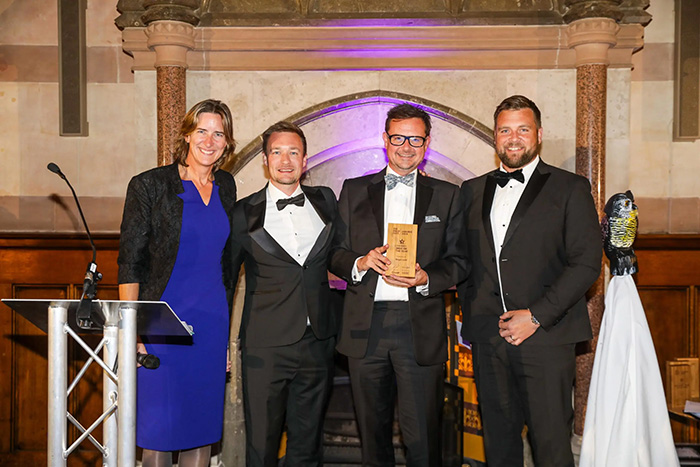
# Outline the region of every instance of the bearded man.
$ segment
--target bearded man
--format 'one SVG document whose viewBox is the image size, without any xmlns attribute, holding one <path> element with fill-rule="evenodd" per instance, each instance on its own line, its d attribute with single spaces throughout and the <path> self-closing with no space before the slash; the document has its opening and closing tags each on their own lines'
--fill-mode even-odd
<svg viewBox="0 0 700 467">
<path fill-rule="evenodd" d="M 575 371 L 575 343 L 592 338 L 585 297 L 586 292 L 599 276 L 601 265 L 601 236 L 589 182 L 585 178 L 546 164 L 538 156 L 543 134 L 540 111 L 531 99 L 516 95 L 507 98 L 496 108 L 494 134 L 496 150 L 501 162 L 499 169 L 464 183 L 460 191 L 465 211 L 469 257 L 472 261 L 471 277 L 458 287 L 463 313 L 462 337 L 472 343 L 475 376 L 484 432 L 486 460 L 490 467 L 523 465 L 522 431 L 526 424 L 536 466 L 574 466 L 570 443 L 573 412 L 571 395 Z"/>
</svg>

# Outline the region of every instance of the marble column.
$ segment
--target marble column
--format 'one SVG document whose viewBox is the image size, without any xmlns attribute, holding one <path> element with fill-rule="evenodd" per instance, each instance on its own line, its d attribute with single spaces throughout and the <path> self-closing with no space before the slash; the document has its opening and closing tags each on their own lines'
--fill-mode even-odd
<svg viewBox="0 0 700 467">
<path fill-rule="evenodd" d="M 148 39 L 148 47 L 156 52 L 155 66 L 157 74 L 157 160 L 158 166 L 166 165 L 172 162 L 172 156 L 173 144 L 180 128 L 181 121 L 186 111 L 186 84 L 187 52 L 194 48 L 194 26 L 180 21 L 160 20 L 151 22 L 147 27 L 146 32 Z"/>
<path fill-rule="evenodd" d="M 576 164 L 576 172 L 590 179 L 592 192 L 599 216 L 602 214 L 605 201 L 605 164 L 608 49 L 616 44 L 616 35 L 620 27 L 614 19 L 606 18 L 583 18 L 571 22 L 568 28 L 568 45 L 576 50 L 577 77 Z M 575 393 L 574 400 L 575 412 L 574 433 L 581 436 L 583 431 L 588 393 L 596 346 L 604 308 L 604 275 L 602 271 L 598 279 L 588 292 L 588 309 L 593 331 L 593 340 L 578 349 Z"/>
</svg>

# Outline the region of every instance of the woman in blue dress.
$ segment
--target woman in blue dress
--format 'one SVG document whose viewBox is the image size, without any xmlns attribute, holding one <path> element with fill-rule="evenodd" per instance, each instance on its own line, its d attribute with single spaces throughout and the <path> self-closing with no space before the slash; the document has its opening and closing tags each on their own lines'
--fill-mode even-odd
<svg viewBox="0 0 700 467">
<path fill-rule="evenodd" d="M 236 187 L 232 176 L 219 168 L 235 149 L 230 109 L 218 100 L 205 100 L 195 105 L 184 117 L 175 150 L 173 164 L 152 169 L 136 176 L 129 182 L 121 228 L 119 263 L 119 292 L 121 300 L 162 300 L 168 302 L 179 318 L 193 327 L 194 335 L 186 341 L 141 338 L 138 351 L 159 356 L 161 364 L 154 371 L 141 367 L 137 370 L 137 445 L 143 448 L 143 467 L 163 467 L 172 465 L 172 452 L 179 451 L 179 467 L 209 466 L 211 445 L 220 440 L 222 435 L 230 303 L 233 287 L 229 261 L 221 261 L 228 255 L 231 214 L 236 197 Z"/>
</svg>

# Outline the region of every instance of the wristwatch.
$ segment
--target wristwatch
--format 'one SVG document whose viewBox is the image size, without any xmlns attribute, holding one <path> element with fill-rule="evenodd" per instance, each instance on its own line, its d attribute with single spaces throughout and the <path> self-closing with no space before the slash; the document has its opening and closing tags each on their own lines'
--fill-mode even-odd
<svg viewBox="0 0 700 467">
<path fill-rule="evenodd" d="M 540 323 L 531 311 L 531 322 L 534 324 L 538 326 L 540 326 Z"/>
</svg>

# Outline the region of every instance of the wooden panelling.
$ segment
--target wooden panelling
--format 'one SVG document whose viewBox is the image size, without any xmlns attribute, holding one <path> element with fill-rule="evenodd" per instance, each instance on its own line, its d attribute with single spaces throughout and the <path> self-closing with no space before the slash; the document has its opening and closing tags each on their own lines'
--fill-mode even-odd
<svg viewBox="0 0 700 467">
<path fill-rule="evenodd" d="M 695 337 L 689 324 L 692 321 L 688 304 L 690 289 L 683 287 L 639 287 L 639 294 L 645 309 L 647 319 L 655 346 L 661 373 L 665 373 L 665 362 L 680 357 L 692 356 L 687 351 L 691 347 L 690 343 Z"/>
<path fill-rule="evenodd" d="M 0 439 L 0 466 L 46 465 L 47 338 L 22 317 L 16 315 L 4 305 L 0 305 Z M 635 276 L 646 313 L 660 364 L 677 357 L 698 356 L 700 298 L 698 292 L 700 285 L 700 236 L 641 236 L 635 245 L 639 261 L 640 272 Z M 76 298 L 80 295 L 82 278 L 92 254 L 85 238 L 64 236 L 44 237 L 0 236 L 0 298 L 46 298 L 63 297 Z M 71 412 L 87 427 L 101 412 L 102 375 L 94 363 L 68 400 Z M 117 298 L 117 258 L 118 238 L 112 236 L 97 238 L 98 264 L 104 278 L 99 287 L 98 297 L 105 299 Z M 699 440 L 698 424 L 681 417 L 671 417 L 676 442 L 695 442 Z M 69 456 L 69 466 L 101 466 L 101 456 L 89 442 L 84 442 L 79 451 Z M 72 342 L 69 348 L 70 356 L 69 379 L 76 375 L 86 358 L 85 352 Z M 77 436 L 77 430 L 72 429 L 71 440 Z M 102 439 L 100 430 L 96 438 Z"/>
<path fill-rule="evenodd" d="M 47 435 L 47 390 L 42 388 L 48 388 L 47 336 L 23 317 L 14 313 L 14 323 L 12 335 L 13 343 L 13 376 L 12 380 L 13 392 L 13 421 L 29 421 L 29 423 L 13 423 L 13 450 L 24 451 L 45 451 Z M 68 286 L 35 286 L 21 285 L 14 287 L 13 298 L 32 299 L 52 297 L 61 298 L 68 298 Z"/>
<path fill-rule="evenodd" d="M 47 371 L 47 336 L 28 321 L 5 306 L 0 304 L 0 411 L 0 466 L 31 466 L 46 465 L 48 376 Z M 82 281 L 86 267 L 92 256 L 87 240 L 78 236 L 0 236 L 0 298 L 79 298 L 82 291 Z M 85 426 L 89 426 L 102 412 L 102 371 L 94 363 L 68 398 L 69 410 Z M 119 240 L 115 235 L 96 239 L 98 270 L 103 273 L 103 280 L 98 286 L 98 297 L 104 299 L 118 298 L 116 260 Z M 86 441 L 68 459 L 68 466 L 102 466 L 102 457 L 92 444 Z M 69 338 L 69 381 L 75 376 L 87 358 L 85 351 Z M 78 430 L 70 427 L 69 443 L 78 437 Z M 100 336 L 89 336 L 90 344 L 94 345 L 99 342 Z M 99 441 L 103 437 L 99 428 L 95 434 Z"/>
<path fill-rule="evenodd" d="M 700 328 L 698 292 L 700 285 L 700 236 L 694 235 L 681 236 L 663 235 L 649 235 L 640 237 L 635 244 L 639 265 L 639 271 L 635 278 L 649 325 L 662 375 L 665 373 L 665 362 L 678 357 L 697 357 Z M 696 443 L 700 441 L 699 424 L 688 417 L 671 413 L 671 425 L 675 442 Z"/>
</svg>

